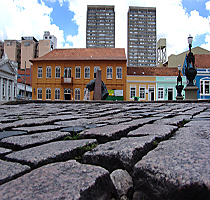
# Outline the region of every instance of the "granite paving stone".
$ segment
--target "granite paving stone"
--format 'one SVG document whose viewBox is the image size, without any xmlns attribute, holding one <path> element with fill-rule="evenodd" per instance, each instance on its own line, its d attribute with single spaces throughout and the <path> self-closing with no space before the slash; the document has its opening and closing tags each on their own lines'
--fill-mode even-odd
<svg viewBox="0 0 210 200">
<path fill-rule="evenodd" d="M 121 123 L 123 125 L 130 125 L 134 128 L 136 128 L 148 123 L 153 123 L 157 120 L 162 119 L 162 117 L 151 117 L 147 118 L 143 118 L 137 119 L 127 122 Z"/>
<path fill-rule="evenodd" d="M 41 126 L 37 126 L 23 127 L 13 128 L 10 130 L 17 131 L 24 131 L 28 133 L 29 134 L 35 133 L 38 132 L 51 131 L 55 130 L 59 130 L 64 127 L 66 126 L 58 125 L 39 125 Z"/>
<path fill-rule="evenodd" d="M 1 199 L 21 199 L 25 200 L 31 199 L 35 200 L 46 199 L 60 199 L 89 200 L 94 200 L 98 199 L 105 200 L 111 199 L 112 195 L 116 193 L 116 191 L 110 178 L 109 172 L 106 170 L 100 167 L 88 165 L 83 165 L 72 160 L 71 161 L 50 164 L 34 170 L 27 174 L 1 186 L 0 187 L 0 193 Z"/>
<path fill-rule="evenodd" d="M 3 146 L 17 150 L 18 150 L 35 146 L 36 145 L 40 145 L 49 142 L 61 139 L 65 139 L 67 136 L 72 135 L 68 132 L 52 131 L 48 132 L 46 132 L 34 134 L 29 135 L 17 136 L 10 137 L 2 139 L 1 142 L 1 146 Z"/>
<path fill-rule="evenodd" d="M 158 124 L 173 125 L 178 126 L 179 124 L 183 124 L 184 121 L 184 123 L 189 121 L 193 118 L 192 117 L 191 115 L 178 115 L 176 116 L 175 116 L 171 118 L 165 118 L 155 121 L 154 124 Z"/>
<path fill-rule="evenodd" d="M 83 159 L 83 163 L 85 163 L 97 165 L 101 166 L 105 168 L 111 172 L 116 169 L 125 169 L 130 172 L 132 167 L 138 161 L 150 150 L 153 148 L 153 143 L 155 140 L 155 136 L 145 136 L 143 137 L 139 137 L 121 138 L 120 140 L 108 142 L 107 143 L 98 145 L 96 148 L 91 151 L 85 153 Z"/>
<path fill-rule="evenodd" d="M 124 136 L 126 136 L 129 131 L 131 130 L 131 126 L 127 125 L 117 124 L 119 125 L 109 125 L 101 127 L 94 128 L 92 129 L 88 129 L 84 131 L 81 132 L 79 136 L 81 137 L 79 138 L 96 138 L 99 143 L 104 143 L 113 140 L 117 140 Z"/>
<path fill-rule="evenodd" d="M 69 140 L 53 142 L 39 146 L 19 151 L 6 155 L 6 159 L 13 161 L 20 162 L 20 163 L 29 165 L 32 168 L 36 168 L 49 163 L 68 160 L 70 159 L 74 159 L 75 157 L 79 156 L 80 149 L 78 148 L 83 147 L 97 142 L 96 141 L 95 139 L 84 139 L 82 140 Z"/>
<path fill-rule="evenodd" d="M 210 199 L 210 150 L 210 100 L 189 101 L 123 102 L 95 101 L 15 101 L 0 105 L 0 181 L 0 199 L 81 199 L 88 200 L 92 199 L 115 200 L 119 199 L 124 200 L 155 199 L 159 200 L 166 199 L 175 200 Z M 110 178 L 109 172 L 120 170 L 130 174 L 130 184 L 134 186 L 120 189 L 124 180 L 120 179 L 115 184 L 118 191 L 118 196 Z"/>
<path fill-rule="evenodd" d="M 28 133 L 24 131 L 3 131 L 1 132 L 0 133 L 0 139 L 12 136 L 19 135 L 23 135 Z"/>
<path fill-rule="evenodd" d="M 170 140 L 159 143 L 158 147 L 152 151 L 151 151 L 138 162 L 134 167 L 134 172 L 133 177 L 135 190 L 143 191 L 146 197 L 150 199 L 173 199 L 171 200 L 180 199 L 209 199 L 210 195 L 210 164 L 209 160 L 210 156 L 210 141 L 197 134 L 198 130 L 194 127 L 184 127 L 177 131 L 176 135 Z"/>
<path fill-rule="evenodd" d="M 53 123 L 54 121 L 54 120 L 46 118 L 35 118 L 33 119 L 23 119 L 16 121 L 15 121 L 11 123 L 5 123 L 0 126 L 0 130 L 2 130 L 10 128 L 14 128 L 22 126 L 27 126 L 42 125 L 49 123 Z"/>
<path fill-rule="evenodd" d="M 30 167 L 26 165 L 22 165 L 18 163 L 15 163 L 7 161 L 0 160 L 0 184 L 2 184 L 11 180 L 17 177 L 22 175 L 27 172 L 30 171 Z M 0 194 L 0 198 L 2 199 L 2 197 Z"/>
<path fill-rule="evenodd" d="M 12 152 L 12 150 L 10 149 L 5 148 L 1 147 L 0 148 L 0 157 L 1 157 Z"/>
<path fill-rule="evenodd" d="M 170 125 L 150 124 L 146 124 L 141 127 L 133 131 L 129 132 L 127 136 L 130 137 L 134 137 L 150 135 L 154 135 L 156 136 L 156 140 L 164 140 L 170 138 L 173 134 L 178 128 L 175 126 Z"/>
</svg>

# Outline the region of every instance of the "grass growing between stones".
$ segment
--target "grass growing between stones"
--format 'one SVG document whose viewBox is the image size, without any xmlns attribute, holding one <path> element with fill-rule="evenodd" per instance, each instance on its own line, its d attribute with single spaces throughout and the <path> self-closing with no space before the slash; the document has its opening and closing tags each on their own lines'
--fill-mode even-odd
<svg viewBox="0 0 210 200">
<path fill-rule="evenodd" d="M 72 136 L 65 136 L 67 137 L 63 140 L 78 140 L 79 138 L 80 133 L 76 134 L 73 130 Z"/>
<path fill-rule="evenodd" d="M 98 144 L 97 143 L 93 143 L 91 144 L 87 143 L 86 146 L 76 148 L 80 151 L 79 152 L 78 154 L 79 154 L 76 158 L 75 156 L 75 160 L 81 163 L 82 159 L 82 157 L 86 152 L 90 151 L 98 146 Z"/>
</svg>

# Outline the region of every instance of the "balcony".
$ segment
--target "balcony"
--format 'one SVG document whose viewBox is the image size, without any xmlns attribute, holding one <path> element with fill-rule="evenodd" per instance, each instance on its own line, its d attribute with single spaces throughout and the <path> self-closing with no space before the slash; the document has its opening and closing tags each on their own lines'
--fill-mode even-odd
<svg viewBox="0 0 210 200">
<path fill-rule="evenodd" d="M 69 78 L 61 77 L 61 84 L 72 84 L 73 82 L 73 78 Z"/>
</svg>

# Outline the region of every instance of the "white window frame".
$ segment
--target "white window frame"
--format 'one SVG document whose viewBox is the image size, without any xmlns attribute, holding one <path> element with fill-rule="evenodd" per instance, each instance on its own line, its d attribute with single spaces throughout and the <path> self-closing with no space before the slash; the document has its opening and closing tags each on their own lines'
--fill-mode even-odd
<svg viewBox="0 0 210 200">
<path fill-rule="evenodd" d="M 47 66 L 46 69 L 46 78 L 51 78 L 51 66 Z"/>
<path fill-rule="evenodd" d="M 71 67 L 65 67 L 64 69 L 64 73 L 63 77 L 66 78 L 71 78 Z"/>
<path fill-rule="evenodd" d="M 80 88 L 75 88 L 75 100 L 80 100 L 80 96 L 81 92 L 80 94 Z"/>
<path fill-rule="evenodd" d="M 113 70 L 112 66 L 107 66 L 107 71 L 106 69 L 107 73 L 107 79 L 112 79 L 112 74 Z"/>
<path fill-rule="evenodd" d="M 116 79 L 122 79 L 122 67 L 116 67 Z"/>
<path fill-rule="evenodd" d="M 164 87 L 158 87 L 158 100 L 164 100 Z"/>
<path fill-rule="evenodd" d="M 140 85 L 139 88 L 139 94 L 140 100 L 145 100 L 146 98 L 146 86 Z M 141 89 L 144 89 L 144 91 L 142 94 Z M 143 94 L 143 97 L 140 95 Z"/>
<path fill-rule="evenodd" d="M 135 98 L 132 98 L 136 96 L 136 85 L 130 85 L 130 98 L 131 100 Z M 134 95 L 132 95 L 132 91 L 133 93 L 132 89 L 134 89 Z"/>
<path fill-rule="evenodd" d="M 81 67 L 80 66 L 76 66 L 75 69 L 75 79 L 80 79 L 81 77 Z M 80 72 L 77 71 L 78 69 L 79 71 Z"/>
<path fill-rule="evenodd" d="M 55 88 L 55 100 L 60 100 L 60 88 Z"/>
<path fill-rule="evenodd" d="M 37 76 L 38 78 L 42 78 L 43 69 L 40 65 L 38 68 L 38 72 Z"/>
<path fill-rule="evenodd" d="M 42 88 L 37 88 L 37 99 L 38 99 L 42 100 Z M 41 98 L 39 98 L 40 96 L 41 94 Z"/>
<path fill-rule="evenodd" d="M 61 74 L 61 67 L 60 66 L 56 66 L 55 69 L 55 78 L 60 78 Z"/>
<path fill-rule="evenodd" d="M 46 88 L 46 100 L 51 100 L 51 88 Z"/>
<path fill-rule="evenodd" d="M 84 69 L 84 78 L 86 79 L 90 79 L 90 67 L 89 66 L 85 66 Z M 86 70 L 87 70 L 87 71 L 86 72 Z"/>
</svg>

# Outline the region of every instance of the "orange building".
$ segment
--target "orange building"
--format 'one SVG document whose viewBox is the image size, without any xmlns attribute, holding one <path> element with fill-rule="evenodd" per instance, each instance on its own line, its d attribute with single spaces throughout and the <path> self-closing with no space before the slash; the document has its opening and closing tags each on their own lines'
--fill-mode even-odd
<svg viewBox="0 0 210 200">
<path fill-rule="evenodd" d="M 90 82 L 90 80 L 94 79 L 98 69 L 101 69 L 102 82 L 103 81 L 109 90 L 119 91 L 115 93 L 122 94 L 125 98 L 126 94 L 126 79 L 127 71 L 125 50 L 120 48 L 85 48 L 81 49 L 55 49 L 41 57 L 35 59 L 29 60 L 33 63 L 32 70 L 32 99 L 53 100 L 83 100 L 84 96 L 84 89 L 86 88 L 86 84 Z M 91 99 L 93 99 L 93 93 L 91 93 Z"/>
</svg>

